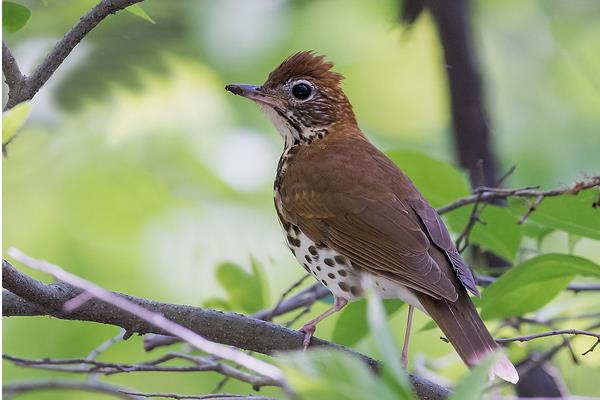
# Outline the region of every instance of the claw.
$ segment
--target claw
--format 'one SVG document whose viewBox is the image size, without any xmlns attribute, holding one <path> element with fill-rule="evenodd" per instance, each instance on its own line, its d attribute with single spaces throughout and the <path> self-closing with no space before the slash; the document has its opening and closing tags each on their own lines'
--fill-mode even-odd
<svg viewBox="0 0 600 400">
<path fill-rule="evenodd" d="M 408 355 L 403 352 L 402 351 L 401 358 L 401 363 L 405 370 L 407 369 L 408 363 Z"/>
<path fill-rule="evenodd" d="M 303 348 L 304 351 L 306 351 L 310 345 L 310 343 L 311 339 L 314 334 L 316 327 L 314 324 L 309 324 L 304 325 L 303 327 L 300 331 L 304 333 Z"/>
<path fill-rule="evenodd" d="M 348 300 L 343 298 L 336 298 L 333 306 L 323 313 L 303 326 L 301 330 L 305 334 L 303 344 L 304 351 L 306 351 L 310 344 L 311 339 L 316 329 L 317 324 L 329 316 L 342 309 L 348 302 Z"/>
</svg>

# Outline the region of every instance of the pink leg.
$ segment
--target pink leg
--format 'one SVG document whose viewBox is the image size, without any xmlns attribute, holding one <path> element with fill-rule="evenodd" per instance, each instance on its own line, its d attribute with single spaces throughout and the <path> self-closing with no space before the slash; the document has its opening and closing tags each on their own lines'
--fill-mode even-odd
<svg viewBox="0 0 600 400">
<path fill-rule="evenodd" d="M 303 344 L 304 350 L 305 350 L 309 347 L 311 339 L 316 329 L 317 324 L 329 316 L 337 312 L 343 308 L 348 302 L 348 300 L 341 298 L 336 297 L 334 305 L 326 311 L 314 319 L 305 324 L 300 330 L 305 333 Z"/>
<path fill-rule="evenodd" d="M 414 308 L 411 304 L 410 306 L 409 304 L 407 321 L 405 334 L 403 347 L 401 357 L 401 362 L 406 370 L 408 363 L 408 348 L 410 335 L 410 331 L 411 327 Z"/>
</svg>

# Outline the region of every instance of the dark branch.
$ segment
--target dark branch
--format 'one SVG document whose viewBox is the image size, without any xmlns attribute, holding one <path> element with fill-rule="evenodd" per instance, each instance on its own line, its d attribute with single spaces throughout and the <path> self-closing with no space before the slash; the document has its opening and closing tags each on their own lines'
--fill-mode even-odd
<svg viewBox="0 0 600 400">
<path fill-rule="evenodd" d="M 218 362 L 208 358 L 183 353 L 171 352 L 157 359 L 139 363 L 120 363 L 102 362 L 85 358 L 61 359 L 44 358 L 39 360 L 16 357 L 11 355 L 3 354 L 2 358 L 19 366 L 31 368 L 71 373 L 112 375 L 122 373 L 145 372 L 205 372 L 210 371 L 248 383 L 256 390 L 264 386 L 275 386 L 282 387 L 281 383 L 270 378 L 245 372 L 226 364 Z M 167 362 L 180 359 L 190 362 L 194 365 L 161 365 Z"/>
<path fill-rule="evenodd" d="M 330 295 L 330 291 L 321 284 L 317 282 L 289 299 L 283 301 L 284 295 L 275 307 L 262 310 L 252 315 L 252 317 L 260 320 L 269 321 L 276 317 L 301 308 L 305 309 L 310 306 L 318 300 L 326 297 Z M 171 345 L 180 341 L 180 339 L 170 336 L 150 334 L 145 336 L 144 341 L 144 350 L 150 351 L 158 347 Z M 291 288 L 296 287 L 294 283 Z"/>
<path fill-rule="evenodd" d="M 102 0 L 76 23 L 73 28 L 60 40 L 33 73 L 29 78 L 20 74 L 17 65 L 7 46 L 3 42 L 3 71 L 6 77 L 9 88 L 9 95 L 4 110 L 7 110 L 24 101 L 32 99 L 39 90 L 63 62 L 79 42 L 106 17 L 143 0 Z"/>
<path fill-rule="evenodd" d="M 17 382 L 11 383 L 3 386 L 3 394 L 9 396 L 44 390 L 72 390 L 101 393 L 110 395 L 119 398 L 140 400 L 150 398 L 164 398 L 182 400 L 186 399 L 209 400 L 275 400 L 274 398 L 261 396 L 234 395 L 226 394 L 196 395 L 188 395 L 172 393 L 148 393 L 136 392 L 123 387 L 99 382 L 80 381 L 76 380 L 50 379 L 40 379 L 40 380 Z"/>
<path fill-rule="evenodd" d="M 123 387 L 99 382 L 90 382 L 71 380 L 47 379 L 41 380 L 17 382 L 3 385 L 3 396 L 10 397 L 16 395 L 34 391 L 47 390 L 74 390 L 90 392 L 102 393 L 110 395 L 114 397 L 125 399 L 134 399 L 139 400 L 141 397 L 135 395 Z"/>
<path fill-rule="evenodd" d="M 163 303 L 121 294 L 117 294 L 151 311 L 161 313 L 167 318 L 191 330 L 209 340 L 264 354 L 272 355 L 277 352 L 301 349 L 304 335 L 296 331 L 271 323 L 233 313 L 227 313 L 190 306 Z M 44 314 L 67 320 L 77 320 L 95 322 L 119 326 L 131 333 L 143 334 L 147 333 L 168 334 L 163 330 L 111 305 L 95 299 L 90 300 L 71 313 L 63 312 L 63 304 L 80 295 L 83 291 L 63 282 L 46 285 L 21 273 L 4 260 L 3 265 L 3 287 L 8 290 L 3 291 L 3 315 L 7 317 L 13 316 L 32 315 L 33 310 L 43 310 Z M 442 399 L 447 397 L 448 390 L 417 376 L 411 376 L 411 380 L 419 397 L 431 399 Z M 318 338 L 313 338 L 310 346 L 332 348 L 347 352 L 361 359 L 374 369 L 378 369 L 379 363 L 373 359 L 350 349 Z M 23 299 L 29 303 L 21 313 L 18 306 L 23 304 Z"/>
<path fill-rule="evenodd" d="M 199 350 L 216 357 L 232 361 L 253 371 L 285 383 L 282 371 L 277 367 L 247 354 L 238 349 L 208 340 L 190 329 L 170 319 L 160 312 L 150 310 L 118 294 L 113 293 L 95 284 L 68 272 L 56 265 L 51 264 L 46 261 L 32 258 L 15 248 L 9 248 L 6 252 L 16 259 L 32 268 L 45 272 L 77 289 L 84 290 L 80 294 L 64 303 L 61 308 L 61 312 L 71 314 L 92 299 L 98 300 L 140 320 L 170 335 L 178 337 Z"/>
<path fill-rule="evenodd" d="M 8 85 L 9 89 L 14 87 L 20 85 L 25 78 L 22 74 L 14 57 L 11 51 L 8 47 L 4 41 L 2 41 L 2 71 L 5 76 L 6 80 L 6 84 Z"/>
<path fill-rule="evenodd" d="M 485 104 L 484 85 L 477 58 L 470 20 L 471 16 L 469 0 L 440 1 L 434 0 L 425 0 L 425 4 L 433 16 L 443 50 L 448 81 L 454 138 L 455 144 L 460 166 L 470 171 L 472 185 L 494 185 L 497 178 L 497 166 L 498 162 L 492 146 L 492 135 L 490 129 L 489 119 Z M 477 176 L 481 171 L 483 176 Z"/>
<path fill-rule="evenodd" d="M 496 339 L 496 343 L 505 343 L 518 341 L 519 342 L 526 342 L 535 339 L 547 337 L 551 336 L 574 335 L 581 335 L 594 337 L 598 340 L 600 340 L 600 333 L 576 329 L 558 329 L 545 332 L 509 338 L 500 338 Z"/>
<path fill-rule="evenodd" d="M 506 199 L 512 197 L 528 198 L 549 197 L 564 195 L 576 195 L 582 190 L 600 186 L 600 176 L 596 176 L 576 183 L 571 187 L 541 191 L 530 187 L 522 188 L 508 189 L 485 187 L 479 187 L 474 190 L 474 194 L 457 200 L 445 206 L 438 208 L 437 211 L 440 215 L 467 205 L 477 203 L 480 196 L 480 202 L 489 202 L 495 199 Z"/>
</svg>

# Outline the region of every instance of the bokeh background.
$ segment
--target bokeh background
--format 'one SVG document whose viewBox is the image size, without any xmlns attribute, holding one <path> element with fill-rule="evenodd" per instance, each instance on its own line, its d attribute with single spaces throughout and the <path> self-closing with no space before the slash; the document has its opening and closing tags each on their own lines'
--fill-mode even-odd
<svg viewBox="0 0 600 400">
<path fill-rule="evenodd" d="M 397 0 L 342 0 L 298 1 L 274 0 L 169 1 L 147 0 L 141 6 L 155 20 L 154 24 L 123 11 L 107 19 L 88 35 L 34 99 L 32 114 L 3 161 L 3 250 L 14 245 L 34 256 L 45 258 L 110 289 L 166 302 L 232 306 L 214 299 L 227 297 L 214 272 L 221 262 L 232 261 L 249 271 L 251 256 L 262 266 L 268 290 L 266 303 L 274 303 L 283 290 L 303 274 L 284 244 L 272 204 L 272 182 L 282 143 L 274 128 L 255 106 L 222 90 L 231 82 L 260 83 L 283 58 L 298 50 L 312 49 L 336 61 L 336 69 L 347 77 L 344 86 L 364 131 L 380 148 L 418 151 L 442 160 L 454 162 L 443 57 L 432 20 L 426 14 L 408 31 L 399 25 Z M 600 3 L 593 0 L 482 1 L 473 1 L 473 28 L 485 86 L 495 149 L 503 170 L 518 166 L 506 185 L 560 186 L 600 171 Z M 81 357 L 119 330 L 113 327 L 41 318 L 4 320 L 3 351 L 26 357 Z M 4 36 L 24 71 L 29 73 L 54 43 L 96 2 L 88 0 L 17 0 L 32 10 L 32 17 L 22 31 Z M 219 380 L 219 376 L 151 373 L 113 376 L 109 380 L 152 391 L 209 392 Z M 555 359 L 571 392 L 582 395 L 600 395 L 596 381 L 600 355 L 596 350 L 575 369 L 566 352 Z M 439 332 L 432 330 L 413 337 L 413 362 L 423 354 L 448 365 L 439 372 L 447 379 L 457 378 L 466 372 L 448 345 L 438 340 Z M 145 359 L 138 337 L 110 348 L 107 359 L 128 361 Z M 573 252 L 600 263 L 600 244 L 583 238 Z M 50 375 L 46 372 L 21 369 L 5 363 L 4 380 Z M 558 232 L 544 239 L 545 251 L 567 251 L 566 236 Z M 404 309 L 392 316 L 391 325 L 400 342 L 406 314 Z M 331 339 L 335 317 L 320 325 L 318 336 Z M 60 399 L 98 398 L 102 396 L 65 392 Z M 245 384 L 229 383 L 228 391 L 250 391 Z M 355 347 L 367 352 L 372 338 L 365 339 Z M 22 398 L 57 398 L 55 393 L 37 394 Z M 529 349 L 548 345 L 541 341 L 528 344 Z M 315 314 L 328 305 L 317 304 Z M 416 326 L 427 321 L 420 315 Z"/>
</svg>

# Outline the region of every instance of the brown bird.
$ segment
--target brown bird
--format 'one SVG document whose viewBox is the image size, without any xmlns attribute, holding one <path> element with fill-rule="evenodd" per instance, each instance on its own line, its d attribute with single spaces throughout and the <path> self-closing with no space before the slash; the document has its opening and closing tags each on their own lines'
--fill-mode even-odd
<svg viewBox="0 0 600 400">
<path fill-rule="evenodd" d="M 366 280 L 370 281 L 381 298 L 398 298 L 410 304 L 403 359 L 405 365 L 412 306 L 416 307 L 434 319 L 467 366 L 472 366 L 499 348 L 479 316 L 467 292 L 480 296 L 472 273 L 459 254 L 441 218 L 420 193 L 408 177 L 388 158 L 368 141 L 358 126 L 351 104 L 341 88 L 342 75 L 331 70 L 334 64 L 311 52 L 300 52 L 289 57 L 270 74 L 262 86 L 233 84 L 225 87 L 228 91 L 255 101 L 272 120 L 285 142 L 283 153 L 279 161 L 274 187 L 275 207 L 289 247 L 302 266 L 333 293 L 335 300 L 334 306 L 304 326 L 306 349 L 319 322 L 344 307 L 348 302 L 361 298 Z M 502 354 L 490 373 L 514 384 L 518 379 L 518 374 L 509 360 Z"/>
</svg>

